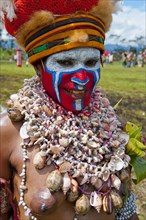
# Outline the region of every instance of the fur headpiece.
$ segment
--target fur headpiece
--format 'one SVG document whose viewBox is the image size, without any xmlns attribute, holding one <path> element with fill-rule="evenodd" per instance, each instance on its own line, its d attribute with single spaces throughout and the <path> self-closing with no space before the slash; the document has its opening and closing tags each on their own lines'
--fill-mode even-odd
<svg viewBox="0 0 146 220">
<path fill-rule="evenodd" d="M 20 47 L 24 48 L 29 57 L 29 61 L 33 63 L 39 59 L 49 55 L 60 51 L 67 50 L 78 47 L 93 47 L 97 48 L 103 52 L 104 48 L 105 32 L 107 32 L 109 28 L 112 21 L 112 13 L 115 11 L 116 3 L 121 0 L 50 0 L 6 0 L 2 2 L 3 20 L 8 33 L 15 37 L 17 42 Z"/>
</svg>

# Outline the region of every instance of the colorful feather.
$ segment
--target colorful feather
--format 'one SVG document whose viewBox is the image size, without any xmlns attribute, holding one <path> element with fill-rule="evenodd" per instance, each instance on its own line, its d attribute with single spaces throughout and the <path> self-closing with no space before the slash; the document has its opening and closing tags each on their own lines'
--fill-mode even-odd
<svg viewBox="0 0 146 220">
<path fill-rule="evenodd" d="M 12 22 L 15 17 L 16 19 L 16 14 L 15 13 L 16 7 L 14 3 L 14 0 L 2 0 L 1 5 L 1 10 L 4 15 L 5 13 L 8 20 L 9 18 L 10 22 Z"/>
</svg>

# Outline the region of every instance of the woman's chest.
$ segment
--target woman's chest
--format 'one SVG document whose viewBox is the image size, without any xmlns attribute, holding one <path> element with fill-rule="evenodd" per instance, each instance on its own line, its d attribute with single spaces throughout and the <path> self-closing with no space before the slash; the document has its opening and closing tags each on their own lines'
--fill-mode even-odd
<svg viewBox="0 0 146 220">
<path fill-rule="evenodd" d="M 52 193 L 48 188 L 46 183 L 47 177 L 51 171 L 55 169 L 54 165 L 52 164 L 41 169 L 36 168 L 34 164 L 34 158 L 38 151 L 37 147 L 31 147 L 31 148 L 27 150 L 27 156 L 23 147 L 25 145 L 21 145 L 21 139 L 17 138 L 19 139 L 16 142 L 17 144 L 11 156 L 11 163 L 14 169 L 14 177 L 13 182 L 14 192 L 14 196 L 17 201 L 18 205 L 19 206 L 23 208 L 22 210 L 24 209 L 24 214 L 22 215 L 29 215 L 31 211 L 34 215 L 39 215 L 39 216 L 43 215 L 47 212 L 48 213 L 52 213 L 52 212 L 63 204 L 65 200 L 65 197 L 61 191 L 56 193 Z"/>
<path fill-rule="evenodd" d="M 62 173 L 61 174 L 61 180 L 59 175 L 51 175 L 49 174 L 55 171 L 58 171 L 59 167 L 58 168 L 52 160 L 50 164 L 45 164 L 45 166 L 41 167 L 40 157 L 37 158 L 36 156 L 40 151 L 39 147 L 36 145 L 28 147 L 28 142 L 27 145 L 27 150 L 23 141 L 22 145 L 22 141 L 19 137 L 16 141 L 16 146 L 11 156 L 11 163 L 16 171 L 14 177 L 14 192 L 17 203 L 20 208 L 19 210 L 20 214 L 20 219 L 29 219 L 28 215 L 29 216 L 37 217 L 37 219 L 42 220 L 50 219 L 54 220 L 58 220 L 58 218 L 64 220 L 70 220 L 74 219 L 75 212 L 76 208 L 76 200 L 82 196 L 83 189 L 86 195 L 87 194 L 94 190 L 87 188 L 88 189 L 83 188 L 81 192 L 79 189 L 83 186 L 76 187 L 76 182 L 72 182 L 71 179 L 72 177 L 70 175 L 69 180 L 67 173 L 69 173 L 65 166 Z M 85 220 L 91 215 L 99 218 L 103 214 L 98 214 L 97 210 L 89 205 L 90 196 L 86 196 L 86 200 L 80 200 L 79 207 L 84 209 L 83 214 L 88 210 L 87 215 L 77 218 Z M 101 195 L 104 195 L 104 190 L 102 187 Z M 80 191 L 76 197 L 76 189 Z M 111 185 L 109 190 L 108 188 L 106 191 L 112 190 Z M 59 185 L 56 189 L 56 185 L 59 181 Z M 43 155 L 41 155 L 41 159 L 43 159 Z M 102 203 L 100 208 L 102 211 Z M 112 211 L 110 216 L 113 216 Z M 71 192 L 75 193 L 75 194 L 71 194 Z M 39 163 L 36 162 L 38 159 Z M 80 180 L 77 181 L 79 184 Z"/>
</svg>

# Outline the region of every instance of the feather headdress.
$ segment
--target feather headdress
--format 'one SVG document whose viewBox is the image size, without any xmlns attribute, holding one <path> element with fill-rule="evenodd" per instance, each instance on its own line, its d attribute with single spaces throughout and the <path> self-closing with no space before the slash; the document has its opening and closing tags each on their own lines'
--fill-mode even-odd
<svg viewBox="0 0 146 220">
<path fill-rule="evenodd" d="M 16 13 L 15 15 L 16 7 L 14 3 L 14 0 L 2 0 L 1 3 L 1 7 L 0 5 L 1 9 L 1 12 L 5 13 L 8 20 L 9 19 L 11 23 L 15 17 L 16 19 Z"/>
</svg>

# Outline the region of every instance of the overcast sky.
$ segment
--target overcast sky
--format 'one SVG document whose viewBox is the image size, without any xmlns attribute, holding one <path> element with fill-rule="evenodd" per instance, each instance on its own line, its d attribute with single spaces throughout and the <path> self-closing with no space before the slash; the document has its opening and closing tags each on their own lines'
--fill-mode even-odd
<svg viewBox="0 0 146 220">
<path fill-rule="evenodd" d="M 119 37 L 119 41 L 121 38 L 126 39 L 128 40 L 126 41 L 137 39 L 135 38 L 141 36 L 146 37 L 146 1 L 144 0 L 124 0 L 122 3 L 122 10 L 117 13 L 113 15 L 113 22 L 111 26 L 110 30 L 107 34 L 106 41 L 106 43 L 115 43 L 115 39 L 111 37 L 109 39 L 109 35 L 118 35 Z"/>
<path fill-rule="evenodd" d="M 133 40 L 140 36 L 146 37 L 146 0 L 123 0 L 121 4 L 122 4 L 122 10 L 117 13 L 113 15 L 113 22 L 111 26 L 110 30 L 106 35 L 106 44 L 113 43 L 113 44 L 117 43 L 118 45 L 118 40 L 125 39 L 127 43 L 129 40 Z M 117 35 L 120 37 L 116 38 L 116 42 L 115 43 L 115 38 L 111 37 L 108 37 L 111 35 Z M 3 33 L 3 37 L 6 36 L 4 31 Z"/>
</svg>

